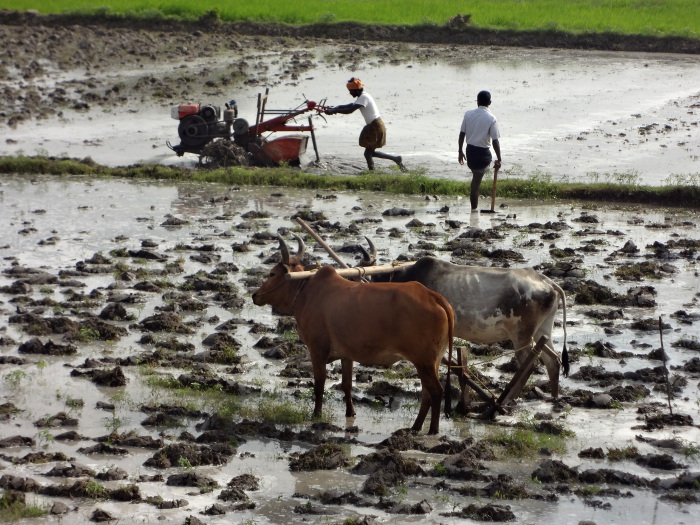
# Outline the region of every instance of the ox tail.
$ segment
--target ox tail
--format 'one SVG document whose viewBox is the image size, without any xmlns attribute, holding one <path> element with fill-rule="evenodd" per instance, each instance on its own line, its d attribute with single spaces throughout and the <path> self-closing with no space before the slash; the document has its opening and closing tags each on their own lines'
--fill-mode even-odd
<svg viewBox="0 0 700 525">
<path fill-rule="evenodd" d="M 448 325 L 448 349 L 447 369 L 445 395 L 445 408 L 444 412 L 446 418 L 450 418 L 452 414 L 452 402 L 451 379 L 451 373 L 453 353 L 454 323 L 454 312 L 452 307 L 443 296 L 437 294 L 439 298 L 439 303 L 447 315 Z"/>
<path fill-rule="evenodd" d="M 564 337 L 564 341 L 562 353 L 562 369 L 565 377 L 568 377 L 570 368 L 569 356 L 566 343 L 567 338 L 566 327 L 566 298 L 564 290 L 559 285 L 549 278 L 545 276 L 548 281 L 559 295 L 562 303 L 563 319 L 563 324 L 562 322 Z"/>
</svg>

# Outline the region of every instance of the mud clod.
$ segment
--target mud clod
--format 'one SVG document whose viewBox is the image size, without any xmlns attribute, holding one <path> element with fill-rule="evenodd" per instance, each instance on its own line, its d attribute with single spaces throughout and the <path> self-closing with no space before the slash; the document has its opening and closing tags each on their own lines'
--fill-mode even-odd
<svg viewBox="0 0 700 525">
<path fill-rule="evenodd" d="M 302 453 L 292 457 L 290 464 L 290 470 L 295 471 L 320 470 L 331 470 L 347 466 L 349 463 L 349 459 L 345 450 L 339 445 L 329 443 L 317 446 L 307 452 Z"/>
</svg>

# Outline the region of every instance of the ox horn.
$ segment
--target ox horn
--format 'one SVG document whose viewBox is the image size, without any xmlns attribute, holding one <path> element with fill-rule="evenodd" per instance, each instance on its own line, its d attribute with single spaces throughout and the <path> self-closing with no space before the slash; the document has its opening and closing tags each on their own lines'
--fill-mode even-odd
<svg viewBox="0 0 700 525">
<path fill-rule="evenodd" d="M 377 251 L 375 246 L 369 237 L 365 236 L 366 241 L 367 240 L 370 249 L 369 253 L 362 245 L 358 245 L 358 246 L 363 255 L 363 260 L 360 265 L 363 266 L 370 266 L 376 264 Z"/>
<path fill-rule="evenodd" d="M 293 235 L 296 239 L 298 244 L 298 248 L 297 252 L 295 256 L 299 264 L 302 264 L 303 259 L 305 252 L 306 247 L 304 242 L 303 240 L 299 235 L 293 234 Z"/>
<path fill-rule="evenodd" d="M 282 263 L 286 265 L 290 265 L 290 255 L 288 246 L 285 241 L 283 237 L 279 234 L 277 236 L 279 240 L 280 244 L 280 250 L 282 257 Z"/>
</svg>

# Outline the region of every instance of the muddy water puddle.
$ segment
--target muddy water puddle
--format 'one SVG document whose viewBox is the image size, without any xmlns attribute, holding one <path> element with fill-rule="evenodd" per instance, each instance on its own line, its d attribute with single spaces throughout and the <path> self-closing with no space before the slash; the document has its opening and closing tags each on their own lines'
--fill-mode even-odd
<svg viewBox="0 0 700 525">
<path fill-rule="evenodd" d="M 409 168 L 424 170 L 430 177 L 467 178 L 466 169 L 456 162 L 457 137 L 463 113 L 474 106 L 475 93 L 484 88 L 493 92 L 492 110 L 500 120 L 504 166 L 501 177 L 538 173 L 564 180 L 590 182 L 613 179 L 660 186 L 672 176 L 695 178 L 700 170 L 700 128 L 698 124 L 700 70 L 696 56 L 556 50 L 404 45 L 383 53 L 381 45 L 334 45 L 316 42 L 304 47 L 286 46 L 278 51 L 230 50 L 219 56 L 172 63 L 163 60 L 150 71 L 139 71 L 168 84 L 173 92 L 165 98 L 150 94 L 144 86 L 123 105 L 95 106 L 83 114 L 66 108 L 59 117 L 32 124 L 28 121 L 6 132 L 9 140 L 0 144 L 0 155 L 13 153 L 86 156 L 109 166 L 148 162 L 194 165 L 196 157 L 177 158 L 165 145 L 167 141 L 178 144 L 177 122 L 169 118 L 169 106 L 187 102 L 222 104 L 235 98 L 242 117 L 253 123 L 258 93 L 271 86 L 268 108 L 291 109 L 309 99 L 335 105 L 350 102 L 344 86 L 349 76 L 358 75 L 377 101 L 388 130 L 386 151 L 401 154 Z M 320 155 L 331 171 L 358 172 L 365 168 L 361 151 L 355 144 L 362 122 L 359 114 L 315 119 Z M 98 90 L 138 82 L 139 68 L 115 65 L 83 72 L 52 72 L 34 82 L 43 85 L 58 84 L 72 77 L 72 89 L 85 90 L 84 83 Z M 225 78 L 240 68 L 247 81 L 202 87 L 186 100 L 177 100 L 185 76 Z M 305 66 L 297 68 L 300 56 Z M 305 162 L 315 159 L 311 152 Z"/>
<path fill-rule="evenodd" d="M 264 333 L 250 329 L 256 323 L 274 330 L 280 318 L 251 303 L 249 279 L 271 267 L 265 261 L 277 251 L 277 242 L 258 235 L 295 228 L 290 216 L 301 211 L 324 214 L 319 226 L 334 250 L 372 238 L 384 263 L 416 252 L 429 241 L 438 257 L 474 264 L 548 267 L 561 260 L 620 295 L 635 286 L 653 286 L 655 307 L 624 307 L 608 321 L 589 317 L 587 311 L 616 308 L 576 304 L 571 293 L 568 299 L 568 343 L 574 357 L 572 373 L 600 365 L 608 373 L 657 367 L 662 363 L 646 356 L 660 346 L 658 330 L 635 328 L 634 321 L 661 318 L 671 326 L 663 334 L 672 374 L 686 379 L 673 401 L 674 412 L 698 419 L 698 373 L 684 368 L 698 352 L 673 343 L 698 340 L 700 283 L 697 277 L 697 212 L 599 205 L 510 201 L 497 215 L 471 214 L 465 199 L 303 191 L 35 176 L 4 178 L 0 185 L 1 272 L 0 277 L 0 400 L 18 408 L 0 426 L 0 439 L 21 435 L 34 440 L 33 445 L 1 447 L 0 474 L 34 478 L 41 486 L 75 482 L 77 478 L 46 476 L 52 468 L 77 462 L 100 474 L 118 466 L 129 475 L 123 480 L 99 482 L 109 489 L 133 483 L 140 489 L 141 502 L 45 496 L 29 491 L 26 499 L 46 506 L 62 500 L 73 510 L 68 515 L 44 518 L 41 522 L 87 523 L 97 507 L 126 523 L 181 523 L 192 514 L 206 523 L 340 523 L 347 518 L 375 515 L 378 523 L 469 523 L 468 518 L 448 515 L 469 505 L 508 505 L 519 523 L 576 523 L 584 518 L 601 523 L 691 523 L 698 503 L 678 503 L 662 498 L 671 491 L 610 483 L 533 481 L 537 467 L 552 458 L 582 472 L 588 469 L 615 469 L 646 480 L 676 478 L 684 469 L 661 470 L 626 460 L 580 458 L 578 452 L 595 446 L 606 450 L 636 446 L 640 454 L 667 453 L 693 473 L 698 471 L 697 457 L 652 446 L 649 439 L 670 439 L 698 446 L 698 426 L 666 426 L 657 430 L 633 428 L 645 424 L 637 409 L 652 406 L 664 412 L 665 394 L 648 381 L 616 380 L 620 385 L 647 386 L 645 398 L 619 402 L 615 408 L 595 408 L 575 404 L 577 389 L 608 393 L 610 381 L 561 378 L 566 405 L 555 406 L 546 398 L 521 400 L 511 414 L 491 423 L 468 419 L 441 420 L 441 438 L 420 438 L 427 448 L 446 441 L 482 440 L 543 413 L 576 434 L 566 440 L 566 452 L 515 459 L 483 460 L 486 478 L 472 481 L 447 478 L 434 471 L 449 455 L 415 449 L 399 452 L 433 475 L 410 476 L 388 487 L 385 506 L 378 497 L 362 493 L 368 476 L 349 470 L 395 432 L 412 424 L 417 408 L 417 380 L 371 368 L 357 368 L 373 377 L 369 383 L 355 383 L 358 416 L 346 420 L 335 371 L 327 384 L 328 430 L 313 431 L 322 439 L 339 439 L 351 460 L 350 466 L 328 470 L 294 471 L 289 468 L 294 456 L 319 444 L 300 433 L 288 440 L 253 434 L 240 435 L 233 455 L 220 465 L 152 467 L 143 464 L 159 450 L 127 445 L 125 454 L 81 451 L 115 430 L 163 440 L 163 444 L 189 443 L 183 433 L 200 437 L 208 416 L 223 405 L 221 398 L 179 394 L 156 380 L 205 368 L 222 378 L 250 389 L 242 398 L 259 405 L 271 398 L 310 408 L 310 377 L 283 377 L 288 360 L 268 357 L 256 345 Z M 225 332 L 235 338 L 241 362 L 235 367 L 205 360 L 177 366 L 124 364 L 125 386 L 101 386 L 71 372 L 113 368 L 114 360 L 151 354 L 155 348 L 140 324 L 171 307 L 191 329 L 191 334 L 152 334 L 157 341 L 170 337 L 193 346 L 182 355 L 194 356 L 210 350 L 202 341 L 212 334 Z M 132 320 L 107 322 L 125 331 L 117 340 L 67 340 L 66 334 L 32 335 L 30 325 L 9 321 L 20 312 L 81 321 L 99 313 L 119 295 L 139 297 L 124 304 Z M 205 308 L 189 311 L 173 289 L 149 290 L 138 283 L 168 282 L 186 291 L 187 276 L 211 272 L 226 267 L 225 281 L 232 284 L 241 301 L 225 304 L 210 291 L 188 291 Z M 501 235 L 481 245 L 482 251 L 509 250 L 522 254 L 522 260 L 466 260 L 438 248 L 460 235 L 481 230 L 495 230 Z M 467 489 L 481 488 L 505 473 L 540 497 L 521 499 L 467 495 Z M 247 474 L 256 477 L 260 486 L 244 491 L 255 507 L 233 510 L 218 497 L 230 479 Z M 145 425 L 145 406 L 184 406 L 203 414 L 177 419 L 176 424 Z M 646 261 L 670 265 L 655 279 L 624 281 L 613 274 L 621 265 Z M 60 356 L 20 353 L 18 347 L 33 338 L 76 347 L 74 355 Z M 168 476 L 192 472 L 210 477 L 220 485 L 209 493 L 196 487 L 166 485 Z M 12 275 L 13 266 L 36 269 L 59 279 L 12 290 L 13 283 L 24 280 Z M 317 498 L 331 489 L 363 496 L 362 503 L 324 504 Z M 32 452 L 60 453 L 75 460 L 12 464 Z M 402 386 L 407 395 L 367 395 L 367 387 L 379 381 Z M 509 361 L 507 356 L 478 367 L 503 386 L 510 376 L 494 366 Z M 76 421 L 69 426 L 42 426 L 38 423 L 63 411 Z M 101 273 L 71 273 L 80 268 L 98 268 L 96 253 L 112 260 Z M 150 497 L 169 502 L 186 500 L 180 508 L 162 509 L 144 501 Z M 605 357 L 587 343 L 604 345 L 625 357 Z M 309 240 L 312 257 L 324 265 L 330 258 Z M 395 505 L 420 506 L 425 514 L 401 514 Z M 572 248 L 575 254 L 563 259 L 552 256 L 553 248 Z M 180 271 L 160 277 L 156 273 L 179 260 Z M 299 433 L 313 428 L 308 424 L 275 426 Z M 560 351 L 564 334 L 558 325 L 554 332 L 554 347 Z M 603 487 L 619 488 L 622 495 L 594 495 Z M 225 515 L 202 515 L 215 504 L 223 505 Z M 72 440 L 56 440 L 56 436 L 72 429 L 78 433 Z M 145 248 L 164 257 L 155 261 L 136 251 Z M 138 481 L 139 476 L 162 474 L 165 481 Z M 391 217 L 382 213 L 395 207 L 411 214 Z M 341 256 L 352 266 L 359 254 L 341 251 Z M 566 224 L 553 236 L 546 222 Z M 640 251 L 618 252 L 631 240 Z M 248 252 L 231 249 L 248 242 Z M 489 360 L 475 355 L 473 364 Z"/>
</svg>

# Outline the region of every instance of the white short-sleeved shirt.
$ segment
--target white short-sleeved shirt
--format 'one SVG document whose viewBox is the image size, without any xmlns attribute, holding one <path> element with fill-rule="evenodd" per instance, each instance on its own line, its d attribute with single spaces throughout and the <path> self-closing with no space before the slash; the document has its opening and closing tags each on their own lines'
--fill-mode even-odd
<svg viewBox="0 0 700 525">
<path fill-rule="evenodd" d="M 362 106 L 360 110 L 365 120 L 365 123 L 368 124 L 380 117 L 377 105 L 372 97 L 369 93 L 364 92 L 355 100 L 354 104 Z"/>
<path fill-rule="evenodd" d="M 491 140 L 498 140 L 500 136 L 496 117 L 490 111 L 487 106 L 479 106 L 477 109 L 470 110 L 465 113 L 461 127 L 461 132 L 465 133 L 466 144 L 483 148 L 489 148 L 491 144 Z"/>
</svg>

